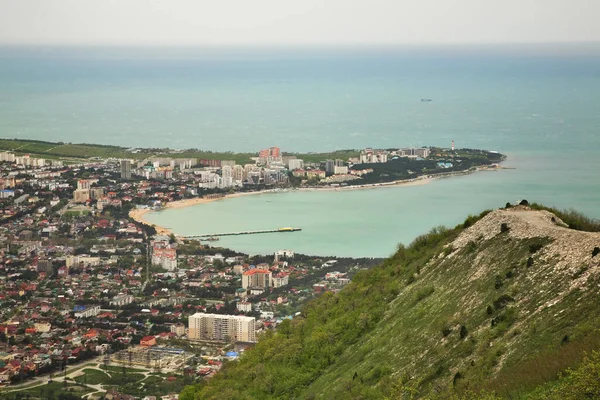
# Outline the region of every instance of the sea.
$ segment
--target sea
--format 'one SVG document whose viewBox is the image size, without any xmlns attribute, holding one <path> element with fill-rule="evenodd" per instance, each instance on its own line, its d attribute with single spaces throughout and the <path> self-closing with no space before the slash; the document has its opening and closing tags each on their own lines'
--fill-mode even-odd
<svg viewBox="0 0 600 400">
<path fill-rule="evenodd" d="M 524 199 L 562 208 L 571 208 L 600 219 L 600 46 L 593 44 L 563 44 L 556 45 L 336 48 L 95 48 L 0 47 L 0 137 L 81 143 L 98 143 L 130 147 L 193 148 L 216 151 L 253 152 L 275 145 L 287 152 L 320 152 L 343 149 L 450 146 L 452 139 L 458 148 L 481 148 L 507 154 L 506 169 L 436 180 L 426 185 L 343 191 L 286 192 L 239 197 L 181 209 L 173 209 L 149 214 L 147 219 L 183 235 L 297 227 L 303 231 L 221 238 L 218 245 L 253 254 L 267 254 L 280 249 L 326 256 L 383 257 L 392 254 L 399 243 L 408 244 L 416 237 L 439 225 L 455 226 L 469 215 Z"/>
</svg>

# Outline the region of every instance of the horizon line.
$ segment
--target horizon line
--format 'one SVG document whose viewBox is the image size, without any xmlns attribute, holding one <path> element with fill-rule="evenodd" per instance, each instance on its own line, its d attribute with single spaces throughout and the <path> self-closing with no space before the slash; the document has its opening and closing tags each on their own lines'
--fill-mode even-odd
<svg viewBox="0 0 600 400">
<path fill-rule="evenodd" d="M 0 47 L 43 48 L 156 48 L 167 49 L 190 48 L 288 48 L 406 48 L 433 47 L 473 47 L 484 46 L 488 47 L 503 46 L 542 46 L 565 45 L 600 45 L 600 40 L 566 40 L 564 41 L 537 41 L 515 42 L 434 42 L 412 43 L 405 42 L 389 43 L 378 42 L 368 43 L 359 42 L 337 43 L 176 43 L 172 44 L 148 43 L 47 43 L 32 43 L 0 42 Z"/>
</svg>

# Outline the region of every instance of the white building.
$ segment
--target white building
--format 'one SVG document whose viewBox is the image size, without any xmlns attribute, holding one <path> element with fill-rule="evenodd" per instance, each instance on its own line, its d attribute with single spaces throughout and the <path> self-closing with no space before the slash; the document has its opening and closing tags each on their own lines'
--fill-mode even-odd
<svg viewBox="0 0 600 400">
<path fill-rule="evenodd" d="M 272 277 L 272 285 L 275 289 L 276 288 L 288 285 L 289 281 L 289 277 L 287 274 L 281 273 Z"/>
<path fill-rule="evenodd" d="M 76 256 L 70 256 L 66 257 L 66 268 L 70 268 L 73 266 L 78 266 L 79 264 L 83 264 L 83 266 L 96 266 L 100 265 L 100 257 L 92 257 L 85 255 L 78 255 Z"/>
<path fill-rule="evenodd" d="M 116 296 L 109 302 L 110 305 L 115 306 L 122 306 L 127 305 L 133 303 L 134 299 L 134 296 L 127 294 L 120 294 Z"/>
<path fill-rule="evenodd" d="M 99 314 L 100 310 L 100 306 L 82 306 L 84 307 L 80 307 L 76 308 L 76 312 L 74 314 L 75 318 L 84 318 L 93 317 Z"/>
<path fill-rule="evenodd" d="M 290 250 L 286 250 L 285 249 L 275 252 L 274 255 L 275 261 L 279 261 L 279 260 L 284 258 L 286 259 L 290 259 L 294 258 L 294 252 Z"/>
<path fill-rule="evenodd" d="M 180 337 L 185 335 L 186 331 L 185 325 L 181 323 L 177 323 L 170 326 L 170 331 Z"/>
<path fill-rule="evenodd" d="M 288 169 L 291 170 L 303 169 L 304 167 L 304 161 L 301 159 L 290 159 L 288 162 Z"/>
<path fill-rule="evenodd" d="M 237 303 L 236 306 L 237 309 L 242 312 L 251 312 L 252 310 L 252 304 L 248 302 L 243 301 Z"/>
</svg>

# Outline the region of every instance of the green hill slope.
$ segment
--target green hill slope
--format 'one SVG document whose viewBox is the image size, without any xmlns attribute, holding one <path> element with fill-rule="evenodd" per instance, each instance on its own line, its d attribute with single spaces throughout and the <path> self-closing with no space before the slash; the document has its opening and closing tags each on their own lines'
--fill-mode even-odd
<svg viewBox="0 0 600 400">
<path fill-rule="evenodd" d="M 377 268 L 358 274 L 350 285 L 338 294 L 325 294 L 308 305 L 300 316 L 281 325 L 276 334 L 270 332 L 238 362 L 229 364 L 208 383 L 188 388 L 182 393 L 182 400 L 207 398 L 234 399 L 297 398 L 331 399 L 386 398 L 448 398 L 455 395 L 470 398 L 485 391 L 506 398 L 562 398 L 572 386 L 568 377 L 557 382 L 560 372 L 580 364 L 586 352 L 600 348 L 600 301 L 600 257 L 594 249 L 600 246 L 600 233 L 578 231 L 567 228 L 565 223 L 548 211 L 518 207 L 482 214 L 451 230 L 440 228 L 416 239 L 408 248 L 400 247 L 397 253 Z M 582 371 L 599 371 L 597 356 L 582 367 Z"/>
</svg>

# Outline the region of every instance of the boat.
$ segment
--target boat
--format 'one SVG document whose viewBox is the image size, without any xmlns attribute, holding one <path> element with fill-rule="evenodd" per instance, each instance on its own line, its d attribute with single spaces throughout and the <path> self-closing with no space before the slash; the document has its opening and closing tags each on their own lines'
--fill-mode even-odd
<svg viewBox="0 0 600 400">
<path fill-rule="evenodd" d="M 423 98 L 422 97 L 421 102 L 430 102 L 433 100 L 428 98 L 427 98 Z"/>
</svg>

